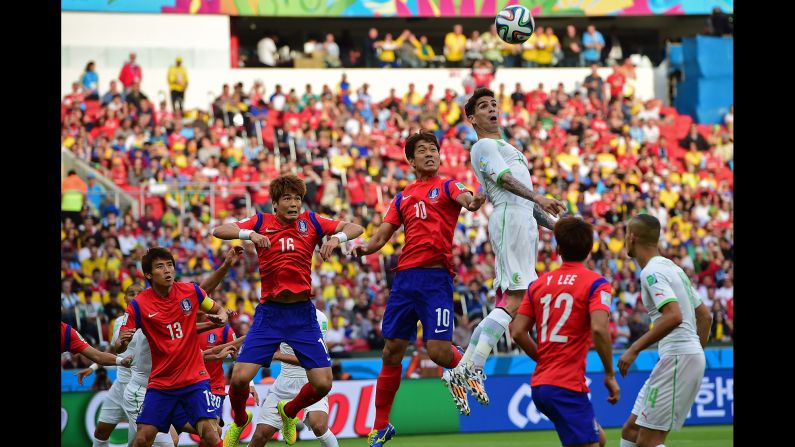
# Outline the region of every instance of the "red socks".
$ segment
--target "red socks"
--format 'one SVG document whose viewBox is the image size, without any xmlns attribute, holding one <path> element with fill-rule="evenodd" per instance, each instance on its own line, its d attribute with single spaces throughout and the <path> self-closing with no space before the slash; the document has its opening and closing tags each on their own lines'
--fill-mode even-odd
<svg viewBox="0 0 795 447">
<path fill-rule="evenodd" d="M 324 397 L 316 393 L 311 384 L 307 383 L 301 389 L 296 397 L 285 405 L 284 411 L 287 416 L 291 418 L 295 418 L 300 410 L 309 406 L 319 401 Z"/>
<path fill-rule="evenodd" d="M 246 404 L 250 390 L 248 386 L 238 389 L 230 385 L 228 395 L 229 395 L 233 418 L 236 425 L 241 427 L 247 422 Z"/>
<path fill-rule="evenodd" d="M 451 363 L 447 368 L 450 369 L 454 368 L 458 365 L 461 360 L 463 356 L 456 346 L 455 346 L 451 344 L 451 348 L 453 357 Z"/>
<path fill-rule="evenodd" d="M 376 412 L 374 424 L 374 429 L 380 430 L 386 427 L 389 420 L 389 416 L 395 396 L 399 388 L 401 379 L 402 365 L 383 365 L 380 374 L 377 380 L 376 391 L 375 406 Z M 459 361 L 461 356 L 459 353 Z"/>
</svg>

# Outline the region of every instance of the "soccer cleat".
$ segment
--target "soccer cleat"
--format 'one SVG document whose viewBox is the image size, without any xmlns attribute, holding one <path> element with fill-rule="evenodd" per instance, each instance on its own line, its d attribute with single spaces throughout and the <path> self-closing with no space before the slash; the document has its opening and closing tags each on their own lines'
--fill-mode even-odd
<svg viewBox="0 0 795 447">
<path fill-rule="evenodd" d="M 463 377 L 457 369 L 457 368 L 446 370 L 441 378 L 448 390 L 452 396 L 456 406 L 462 415 L 470 415 L 470 409 L 467 396 L 467 388 L 463 379 Z"/>
<path fill-rule="evenodd" d="M 234 421 L 230 423 L 226 433 L 223 439 L 223 447 L 237 447 L 242 432 L 245 427 L 250 424 L 253 418 L 253 413 L 246 409 L 247 417 L 246 423 L 242 426 L 238 426 Z"/>
<path fill-rule="evenodd" d="M 379 430 L 372 429 L 368 436 L 368 447 L 382 447 L 387 441 L 391 440 L 396 433 L 394 426 L 390 423 L 383 429 Z"/>
<path fill-rule="evenodd" d="M 278 403 L 277 408 L 282 420 L 283 424 L 281 431 L 283 437 L 285 442 L 289 445 L 294 445 L 297 440 L 297 432 L 296 427 L 298 422 L 298 418 L 292 418 L 288 417 L 284 411 L 284 408 L 287 403 L 287 400 L 283 400 Z"/>
<path fill-rule="evenodd" d="M 484 382 L 487 378 L 481 369 L 472 369 L 473 365 L 471 363 L 462 367 L 462 372 L 465 378 L 464 381 L 468 389 L 476 400 L 483 405 L 489 405 L 489 399 L 485 389 Z"/>
</svg>

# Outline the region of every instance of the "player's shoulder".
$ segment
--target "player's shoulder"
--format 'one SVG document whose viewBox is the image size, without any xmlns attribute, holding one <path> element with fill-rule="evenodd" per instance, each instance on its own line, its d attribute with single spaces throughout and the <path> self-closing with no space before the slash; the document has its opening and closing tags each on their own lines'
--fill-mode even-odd
<svg viewBox="0 0 795 447">
<path fill-rule="evenodd" d="M 472 152 L 491 149 L 495 149 L 498 147 L 497 140 L 490 138 L 482 138 L 473 144 L 472 148 Z"/>
</svg>

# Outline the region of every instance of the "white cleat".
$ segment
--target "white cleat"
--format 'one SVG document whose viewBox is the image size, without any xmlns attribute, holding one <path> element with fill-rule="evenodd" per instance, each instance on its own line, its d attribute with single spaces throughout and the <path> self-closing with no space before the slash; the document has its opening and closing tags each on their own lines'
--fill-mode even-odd
<svg viewBox="0 0 795 447">
<path fill-rule="evenodd" d="M 464 377 L 458 369 L 458 368 L 445 370 L 441 379 L 452 396 L 456 406 L 462 415 L 470 415 L 470 409 L 467 396 L 467 388 L 464 382 Z"/>
</svg>

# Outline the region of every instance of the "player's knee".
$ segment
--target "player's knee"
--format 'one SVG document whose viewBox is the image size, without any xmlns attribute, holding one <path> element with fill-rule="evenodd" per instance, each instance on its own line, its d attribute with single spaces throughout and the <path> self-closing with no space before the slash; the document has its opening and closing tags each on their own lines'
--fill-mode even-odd
<svg viewBox="0 0 795 447">
<path fill-rule="evenodd" d="M 384 348 L 382 355 L 382 359 L 385 365 L 393 365 L 400 364 L 403 354 L 404 353 L 394 347 L 387 344 Z"/>
<path fill-rule="evenodd" d="M 325 377 L 315 381 L 311 385 L 316 393 L 322 396 L 326 396 L 330 391 L 332 387 L 332 381 L 331 377 Z"/>
<path fill-rule="evenodd" d="M 328 430 L 328 426 L 327 423 L 317 423 L 315 424 L 311 424 L 311 428 L 316 437 L 320 437 L 325 434 Z"/>
<path fill-rule="evenodd" d="M 626 440 L 634 443 L 637 438 L 638 430 L 638 426 L 631 420 L 627 420 L 622 428 L 621 437 Z"/>
<path fill-rule="evenodd" d="M 442 366 L 446 366 L 451 362 L 452 358 L 452 354 L 450 348 L 443 348 L 434 346 L 433 348 L 428 347 L 428 354 L 431 360 L 435 363 Z"/>
</svg>

